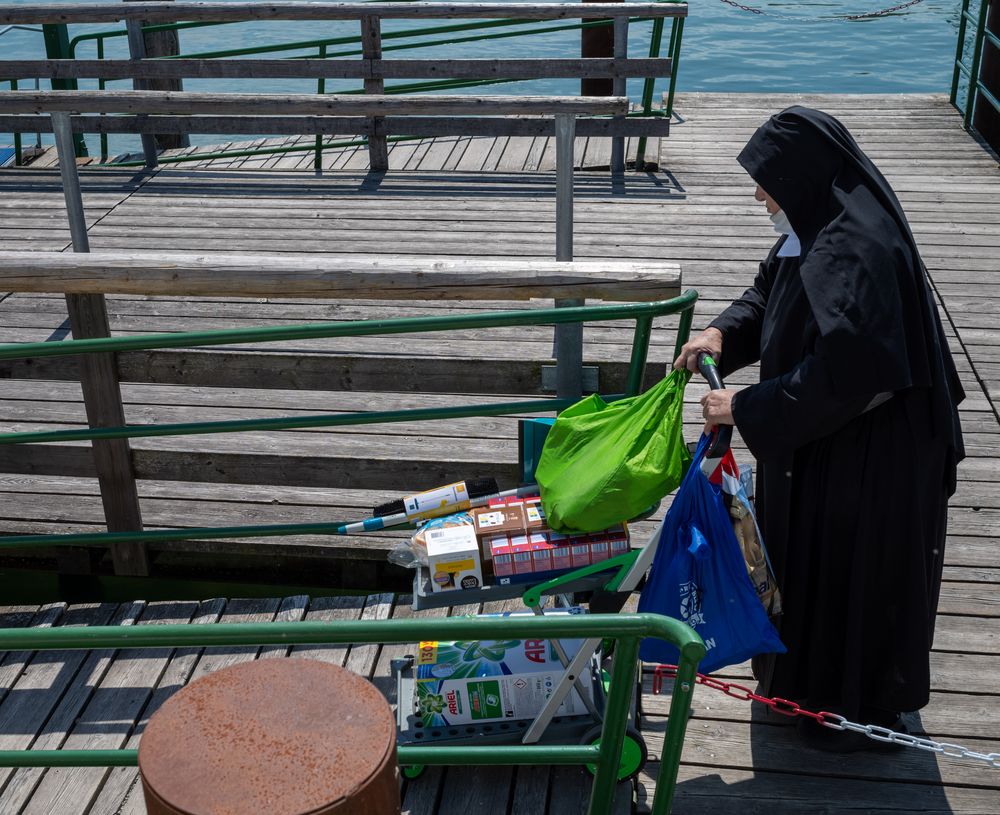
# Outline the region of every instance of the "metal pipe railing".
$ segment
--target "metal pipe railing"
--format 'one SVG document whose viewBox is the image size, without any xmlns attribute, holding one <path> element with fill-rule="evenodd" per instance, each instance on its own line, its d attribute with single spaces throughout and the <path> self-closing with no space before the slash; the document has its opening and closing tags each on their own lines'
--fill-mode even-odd
<svg viewBox="0 0 1000 815">
<path fill-rule="evenodd" d="M 648 636 L 673 643 L 680 651 L 679 666 L 651 810 L 654 815 L 664 815 L 670 811 L 698 663 L 706 653 L 703 641 L 693 630 L 680 621 L 656 614 L 600 614 L 487 618 L 463 617 L 351 621 L 237 624 L 65 627 L 0 630 L 0 651 L 285 645 L 302 644 L 402 644 L 433 640 L 572 639 L 604 638 L 616 640 L 609 690 L 600 740 L 597 745 L 399 746 L 398 759 L 401 764 L 492 765 L 506 764 L 596 764 L 588 813 L 598 815 L 611 811 L 626 724 L 634 686 L 639 642 Z M 135 766 L 138 759 L 138 750 L 81 750 L 0 751 L 0 767 L 52 766 Z"/>
</svg>

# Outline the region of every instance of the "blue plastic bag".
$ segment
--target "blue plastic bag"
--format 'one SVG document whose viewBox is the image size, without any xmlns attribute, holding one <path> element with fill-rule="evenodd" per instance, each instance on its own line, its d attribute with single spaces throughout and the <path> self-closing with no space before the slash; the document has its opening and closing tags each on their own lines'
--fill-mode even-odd
<svg viewBox="0 0 1000 815">
<path fill-rule="evenodd" d="M 689 469 L 663 522 L 659 544 L 648 579 L 640 598 L 638 610 L 677 618 L 691 626 L 704 640 L 708 652 L 700 664 L 700 671 L 707 673 L 744 661 L 757 654 L 772 652 L 784 653 L 785 649 L 767 615 L 748 576 L 745 563 L 718 486 L 711 483 L 699 468 L 711 437 L 703 435 Z M 640 648 L 640 656 L 645 661 L 677 664 L 679 657 L 677 648 L 661 640 L 645 639 Z"/>
</svg>

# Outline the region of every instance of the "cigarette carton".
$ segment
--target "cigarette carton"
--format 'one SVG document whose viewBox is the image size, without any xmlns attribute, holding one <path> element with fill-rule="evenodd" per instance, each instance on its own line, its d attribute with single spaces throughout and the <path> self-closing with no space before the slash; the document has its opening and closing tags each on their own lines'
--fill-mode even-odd
<svg viewBox="0 0 1000 815">
<path fill-rule="evenodd" d="M 429 570 L 433 593 L 458 589 L 471 589 L 480 588 L 483 584 L 482 566 L 479 545 L 473 528 L 469 526 L 455 526 L 428 530 L 425 535 Z"/>
<path fill-rule="evenodd" d="M 494 574 L 497 578 L 509 575 L 513 573 L 512 553 L 511 552 L 509 538 L 505 535 L 498 535 L 492 537 L 489 542 L 489 546 L 493 562 Z"/>
<path fill-rule="evenodd" d="M 529 540 L 532 557 L 532 561 L 533 573 L 546 572 L 553 569 L 551 552 L 554 547 L 548 542 L 544 533 L 536 533 L 529 534 Z"/>
<path fill-rule="evenodd" d="M 532 562 L 531 545 L 527 535 L 512 535 L 510 538 L 510 545 L 513 563 L 513 574 L 528 574 L 533 572 Z"/>
</svg>

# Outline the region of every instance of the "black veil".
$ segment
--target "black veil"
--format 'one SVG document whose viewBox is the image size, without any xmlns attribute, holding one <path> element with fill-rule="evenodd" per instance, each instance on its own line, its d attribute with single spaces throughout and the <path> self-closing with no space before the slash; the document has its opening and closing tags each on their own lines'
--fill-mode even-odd
<svg viewBox="0 0 1000 815">
<path fill-rule="evenodd" d="M 887 181 L 838 120 L 820 111 L 794 106 L 775 115 L 757 130 L 737 159 L 752 177 L 784 210 L 801 243 L 800 272 L 805 291 L 831 359 L 831 372 L 838 394 L 845 398 L 916 389 L 930 389 L 934 434 L 945 437 L 959 460 L 964 453 L 956 406 L 964 397 L 920 255 L 902 207 Z"/>
</svg>

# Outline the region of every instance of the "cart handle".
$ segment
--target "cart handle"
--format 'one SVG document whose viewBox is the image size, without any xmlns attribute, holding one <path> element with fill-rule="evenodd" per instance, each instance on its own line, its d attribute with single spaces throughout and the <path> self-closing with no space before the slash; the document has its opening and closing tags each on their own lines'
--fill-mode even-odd
<svg viewBox="0 0 1000 815">
<path fill-rule="evenodd" d="M 718 462 L 730 448 L 733 430 L 732 425 L 718 425 L 713 439 L 705 455 L 705 460 L 716 462 L 712 466 L 713 471 Z M 717 364 L 713 356 L 701 351 L 698 355 L 698 368 L 707 381 L 711 390 L 720 390 L 726 388 L 718 370 Z"/>
</svg>

